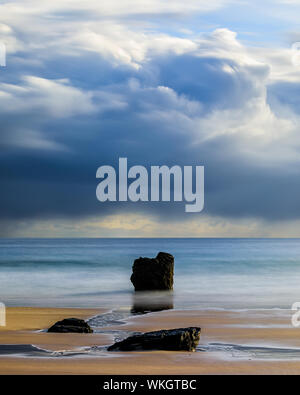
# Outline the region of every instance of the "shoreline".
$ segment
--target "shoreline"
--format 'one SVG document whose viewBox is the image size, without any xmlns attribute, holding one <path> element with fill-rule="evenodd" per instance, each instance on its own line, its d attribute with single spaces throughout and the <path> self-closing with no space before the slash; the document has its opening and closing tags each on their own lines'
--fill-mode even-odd
<svg viewBox="0 0 300 395">
<path fill-rule="evenodd" d="M 139 332 L 190 326 L 200 326 L 202 331 L 199 348 L 195 353 L 158 351 L 142 352 L 103 352 L 98 355 L 81 354 L 74 356 L 46 356 L 42 358 L 33 356 L 27 357 L 19 355 L 0 356 L 0 374 L 117 374 L 157 374 L 161 373 L 170 374 L 300 374 L 300 329 L 292 328 L 290 321 L 292 311 L 257 310 L 238 312 L 234 311 L 206 310 L 167 310 L 141 315 L 129 316 L 124 324 L 106 326 L 102 328 L 105 333 L 81 334 L 65 334 L 40 332 L 62 318 L 75 317 L 85 319 L 111 312 L 107 309 L 91 309 L 27 308 L 7 307 L 7 327 L 0 329 L 0 345 L 33 345 L 44 350 L 55 351 L 67 350 L 71 351 L 98 346 L 106 346 L 114 342 L 114 333 Z M 284 359 L 271 356 L 277 351 L 296 350 L 296 359 Z M 255 352 L 268 352 L 272 353 L 265 358 L 255 357 Z"/>
</svg>

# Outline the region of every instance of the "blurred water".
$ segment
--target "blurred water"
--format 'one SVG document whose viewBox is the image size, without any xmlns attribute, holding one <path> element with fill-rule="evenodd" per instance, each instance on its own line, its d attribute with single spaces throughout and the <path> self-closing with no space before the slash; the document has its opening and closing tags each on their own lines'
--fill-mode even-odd
<svg viewBox="0 0 300 395">
<path fill-rule="evenodd" d="M 131 268 L 134 259 L 140 256 L 155 256 L 161 250 L 175 255 L 174 308 L 214 308 L 237 309 L 270 308 L 290 308 L 295 301 L 300 301 L 300 239 L 0 239 L 0 301 L 8 305 L 33 306 L 106 307 L 113 309 L 129 309 L 133 302 L 133 289 L 130 282 Z"/>
</svg>

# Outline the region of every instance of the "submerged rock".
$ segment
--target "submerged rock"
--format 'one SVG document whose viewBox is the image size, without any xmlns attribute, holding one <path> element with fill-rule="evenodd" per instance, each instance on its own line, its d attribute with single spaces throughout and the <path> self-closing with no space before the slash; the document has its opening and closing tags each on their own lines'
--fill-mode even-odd
<svg viewBox="0 0 300 395">
<path fill-rule="evenodd" d="M 109 347 L 108 346 L 108 351 L 130 351 L 153 350 L 183 351 L 195 351 L 200 339 L 201 328 L 197 327 L 189 327 L 187 328 L 182 328 L 149 332 L 142 334 L 131 336 L 124 340 L 116 343 Z"/>
<path fill-rule="evenodd" d="M 174 258 L 171 254 L 160 252 L 155 258 L 145 258 L 141 257 L 135 260 L 132 268 L 133 272 L 131 276 L 131 281 L 135 287 L 135 291 L 165 290 L 173 290 L 174 262 Z"/>
<path fill-rule="evenodd" d="M 84 320 L 75 318 L 70 318 L 60 321 L 56 322 L 53 326 L 48 329 L 48 332 L 57 333 L 93 333 L 92 329 Z"/>
</svg>

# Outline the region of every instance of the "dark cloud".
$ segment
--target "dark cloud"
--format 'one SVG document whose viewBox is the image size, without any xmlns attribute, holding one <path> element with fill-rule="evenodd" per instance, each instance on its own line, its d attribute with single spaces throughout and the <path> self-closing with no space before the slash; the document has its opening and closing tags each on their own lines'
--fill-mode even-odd
<svg viewBox="0 0 300 395">
<path fill-rule="evenodd" d="M 45 79 L 68 78 L 79 96 L 78 103 L 70 102 L 67 106 L 68 91 L 62 90 L 57 98 L 45 92 L 37 100 L 44 104 L 40 107 L 33 100 L 34 95 L 31 88 L 20 96 L 17 89 L 12 94 L 11 104 L 18 103 L 13 111 L 0 111 L 1 133 L 0 175 L 1 179 L 0 216 L 5 221 L 14 219 L 77 218 L 96 215 L 101 216 L 116 212 L 142 212 L 154 214 L 169 219 L 190 218 L 191 214 L 185 214 L 183 204 L 115 203 L 101 204 L 96 199 L 96 168 L 105 164 L 117 166 L 118 157 L 128 157 L 129 165 L 205 165 L 205 214 L 236 218 L 252 217 L 270 220 L 300 218 L 299 201 L 300 197 L 299 166 L 296 159 L 283 158 L 277 153 L 293 145 L 293 141 L 281 139 L 277 142 L 265 143 L 262 149 L 255 129 L 262 116 L 259 111 L 271 111 L 266 102 L 266 88 L 264 80 L 268 72 L 268 67 L 259 65 L 243 66 L 232 59 L 185 55 L 155 56 L 138 70 L 128 67 L 115 67 L 97 55 L 75 59 L 64 56 L 48 62 L 44 68 L 35 71 L 35 75 Z M 298 108 L 297 87 L 275 85 L 268 89 L 271 104 L 272 98 L 276 98 L 276 103 L 282 101 L 294 111 Z M 66 106 L 66 115 L 54 116 L 56 99 Z M 14 81 L 10 72 L 9 82 L 18 85 L 25 69 L 19 69 Z M 77 114 L 76 106 L 81 107 L 89 99 L 92 108 Z M 268 136 L 274 124 L 263 121 L 261 127 L 270 127 L 265 131 Z M 5 81 L 7 75 L 0 74 L 1 81 Z M 26 106 L 22 106 L 19 100 L 28 101 Z M 75 110 L 67 115 L 72 105 Z M 266 107 L 258 105 L 263 101 Z M 226 134 L 223 129 L 227 122 Z"/>
</svg>

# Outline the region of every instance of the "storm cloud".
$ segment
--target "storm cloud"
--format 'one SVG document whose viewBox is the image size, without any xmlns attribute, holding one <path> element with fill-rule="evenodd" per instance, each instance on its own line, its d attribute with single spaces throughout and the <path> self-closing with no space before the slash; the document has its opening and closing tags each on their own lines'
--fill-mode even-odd
<svg viewBox="0 0 300 395">
<path fill-rule="evenodd" d="M 300 219 L 300 174 L 299 99 L 300 73 L 290 61 L 290 51 L 282 51 L 277 57 L 270 49 L 262 55 L 261 50 L 240 41 L 236 33 L 226 27 L 184 36 L 168 31 L 161 31 L 153 25 L 155 18 L 176 17 L 182 10 L 179 1 L 167 12 L 163 1 L 158 1 L 155 14 L 153 2 L 143 12 L 137 7 L 137 13 L 118 12 L 106 2 L 87 2 L 88 6 L 75 2 L 72 10 L 67 2 L 47 2 L 48 9 L 40 8 L 37 2 L 31 1 L 31 15 L 27 15 L 19 2 L 13 0 L 0 6 L 1 21 L 0 40 L 6 43 L 8 50 L 7 68 L 0 68 L 0 176 L 1 180 L 0 215 L 3 223 L 26 219 L 77 219 L 135 212 L 162 218 L 166 221 L 183 221 L 194 216 L 215 216 L 223 218 L 254 218 L 268 221 Z M 199 214 L 186 214 L 181 203 L 99 203 L 96 198 L 96 169 L 103 165 L 117 166 L 119 157 L 127 157 L 130 165 L 194 165 L 205 165 L 205 210 Z M 208 13 L 230 2 L 215 1 L 208 10 L 199 2 L 192 2 L 187 12 Z M 147 21 L 151 26 L 141 27 L 141 21 Z"/>
</svg>

